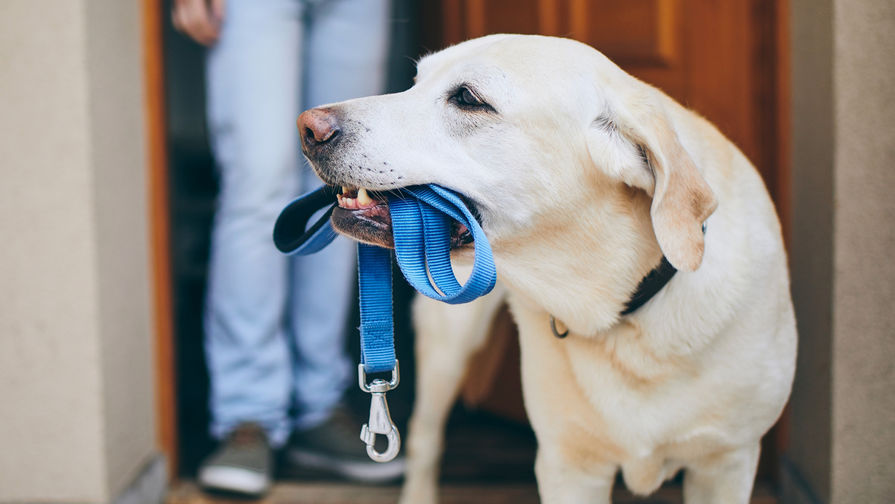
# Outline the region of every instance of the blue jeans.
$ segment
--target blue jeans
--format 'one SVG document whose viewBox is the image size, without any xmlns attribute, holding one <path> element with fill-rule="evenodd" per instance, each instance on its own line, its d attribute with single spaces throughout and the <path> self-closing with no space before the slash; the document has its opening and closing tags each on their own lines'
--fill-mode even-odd
<svg viewBox="0 0 895 504">
<path fill-rule="evenodd" d="M 271 235 L 275 219 L 288 200 L 320 184 L 300 154 L 296 119 L 302 109 L 384 91 L 390 6 L 388 0 L 228 0 L 220 38 L 207 55 L 207 109 L 211 144 L 220 172 L 220 191 L 213 229 L 205 316 L 205 347 L 211 382 L 212 434 L 220 439 L 242 421 L 256 421 L 266 428 L 275 447 L 283 444 L 292 429 L 309 428 L 325 420 L 353 379 L 353 366 L 346 352 L 345 336 L 355 268 L 353 243 L 341 237 L 324 251 L 309 257 L 284 257 L 274 248 Z M 293 405 L 297 416 L 289 418 Z"/>
</svg>

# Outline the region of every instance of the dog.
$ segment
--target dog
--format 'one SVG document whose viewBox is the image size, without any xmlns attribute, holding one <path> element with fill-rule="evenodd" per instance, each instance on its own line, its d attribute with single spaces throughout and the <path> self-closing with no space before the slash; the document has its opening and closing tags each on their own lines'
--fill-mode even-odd
<svg viewBox="0 0 895 504">
<path fill-rule="evenodd" d="M 748 159 L 709 122 L 627 73 L 591 47 L 568 39 L 523 35 L 493 35 L 465 42 L 422 58 L 413 87 L 401 93 L 357 99 L 306 111 L 298 118 L 303 150 L 321 180 L 344 188 L 331 222 L 337 230 L 360 241 L 387 246 L 392 242 L 385 193 L 404 186 L 434 183 L 462 193 L 478 216 L 493 250 L 500 284 L 495 293 L 465 306 L 448 306 L 421 298 L 414 307 L 418 341 L 418 400 L 411 420 L 407 478 L 401 499 L 404 504 L 435 503 L 438 466 L 445 420 L 471 353 L 484 341 L 488 323 L 505 297 L 519 328 L 524 403 L 538 442 L 535 470 L 542 503 L 608 503 L 617 472 L 634 494 L 648 495 L 683 468 L 686 504 L 749 502 L 763 435 L 778 419 L 791 391 L 797 338 L 780 223 L 763 181 Z M 625 315 L 625 306 L 642 281 L 664 261 L 678 272 L 641 307 Z M 451 259 L 461 268 L 469 266 L 475 245 L 456 235 Z"/>
</svg>

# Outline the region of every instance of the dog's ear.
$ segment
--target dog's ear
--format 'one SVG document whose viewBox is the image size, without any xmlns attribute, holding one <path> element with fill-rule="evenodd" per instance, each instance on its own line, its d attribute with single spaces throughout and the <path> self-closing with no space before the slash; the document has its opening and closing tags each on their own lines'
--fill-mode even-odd
<svg viewBox="0 0 895 504">
<path fill-rule="evenodd" d="M 671 264 L 680 270 L 695 271 L 701 263 L 704 250 L 704 234 L 702 228 L 704 221 L 716 210 L 718 203 L 716 197 L 689 154 L 682 145 L 673 127 L 661 107 L 651 107 L 652 111 L 632 125 L 632 132 L 645 157 L 654 179 L 651 209 L 651 216 L 654 232 L 661 249 Z"/>
<path fill-rule="evenodd" d="M 703 223 L 717 208 L 717 199 L 691 157 L 681 143 L 662 106 L 652 100 L 642 100 L 636 110 L 618 110 L 614 113 L 605 112 L 603 116 L 612 119 L 597 119 L 592 127 L 602 129 L 603 139 L 598 142 L 589 140 L 588 145 L 592 156 L 602 150 L 601 161 L 604 166 L 629 185 L 641 188 L 653 197 L 650 209 L 652 224 L 659 246 L 671 264 L 681 271 L 695 271 L 701 263 L 704 249 Z"/>
</svg>

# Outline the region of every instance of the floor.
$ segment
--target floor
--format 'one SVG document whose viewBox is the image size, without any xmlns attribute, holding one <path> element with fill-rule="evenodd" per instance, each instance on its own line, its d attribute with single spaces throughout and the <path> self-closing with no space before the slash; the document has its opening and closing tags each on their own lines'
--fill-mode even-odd
<svg viewBox="0 0 895 504">
<path fill-rule="evenodd" d="M 392 504 L 398 501 L 399 486 L 363 486 L 333 483 L 279 483 L 265 499 L 256 501 L 205 494 L 190 482 L 183 482 L 176 485 L 169 494 L 166 504 L 246 504 L 250 503 L 265 504 Z M 441 504 L 537 504 L 539 501 L 534 483 L 487 484 L 468 485 L 460 484 L 449 484 L 441 486 Z M 612 498 L 615 504 L 678 504 L 682 502 L 680 487 L 672 486 L 660 490 L 648 498 L 636 498 L 626 491 L 618 489 Z M 759 486 L 755 489 L 751 504 L 777 504 L 777 500 L 766 487 Z"/>
<path fill-rule="evenodd" d="M 530 427 L 482 413 L 471 412 L 458 408 L 452 415 L 446 435 L 446 451 L 442 465 L 441 504 L 534 504 L 539 503 L 533 469 L 536 442 Z M 396 503 L 400 492 L 399 484 L 384 486 L 366 486 L 346 483 L 317 474 L 281 468 L 278 477 L 280 481 L 264 499 L 257 501 L 205 493 L 188 479 L 176 483 L 170 491 L 166 504 L 391 504 Z M 618 483 L 612 501 L 617 504 L 641 503 L 646 504 L 677 504 L 682 503 L 679 477 L 648 498 L 635 498 Z M 768 484 L 757 484 L 751 504 L 778 504 Z"/>
</svg>

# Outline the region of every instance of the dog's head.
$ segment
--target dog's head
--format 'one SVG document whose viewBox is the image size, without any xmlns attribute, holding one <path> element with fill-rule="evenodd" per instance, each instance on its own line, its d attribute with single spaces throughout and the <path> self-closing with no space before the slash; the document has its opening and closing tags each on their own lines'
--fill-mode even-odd
<svg viewBox="0 0 895 504">
<path fill-rule="evenodd" d="M 536 36 L 494 35 L 462 43 L 421 59 L 414 87 L 402 93 L 356 99 L 307 111 L 298 119 L 304 152 L 324 182 L 345 187 L 341 208 L 332 215 L 336 229 L 363 241 L 389 245 L 392 236 L 382 193 L 408 185 L 435 183 L 462 193 L 475 209 L 496 252 L 506 243 L 544 247 L 537 235 L 584 231 L 608 246 L 642 248 L 642 242 L 656 243 L 675 268 L 694 271 L 700 264 L 704 247 L 701 225 L 716 206 L 715 197 L 682 144 L 665 108 L 672 103 L 659 92 L 625 73 L 594 49 L 571 40 Z"/>
</svg>

